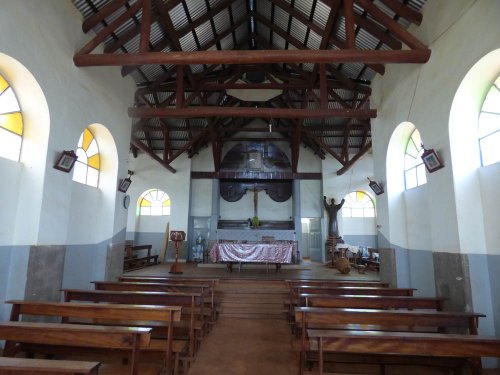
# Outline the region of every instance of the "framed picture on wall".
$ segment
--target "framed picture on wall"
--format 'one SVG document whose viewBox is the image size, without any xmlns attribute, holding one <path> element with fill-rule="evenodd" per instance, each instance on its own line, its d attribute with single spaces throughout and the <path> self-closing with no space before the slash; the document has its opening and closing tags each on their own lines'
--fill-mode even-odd
<svg viewBox="0 0 500 375">
<path fill-rule="evenodd" d="M 440 160 L 437 154 L 433 149 L 424 150 L 424 152 L 422 155 L 422 159 L 429 173 L 431 173 L 435 171 L 444 167 L 443 163 Z"/>
<path fill-rule="evenodd" d="M 120 183 L 118 190 L 125 193 L 128 189 L 131 183 L 132 182 L 130 178 L 125 178 L 127 179 L 123 179 Z"/>
<path fill-rule="evenodd" d="M 62 171 L 68 173 L 71 171 L 78 157 L 77 156 L 73 150 L 69 151 L 63 151 L 59 158 L 54 166 L 54 168 Z"/>
</svg>

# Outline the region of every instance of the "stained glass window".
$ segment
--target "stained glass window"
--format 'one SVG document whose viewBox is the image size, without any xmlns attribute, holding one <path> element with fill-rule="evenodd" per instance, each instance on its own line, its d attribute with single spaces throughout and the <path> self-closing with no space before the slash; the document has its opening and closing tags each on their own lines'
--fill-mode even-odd
<svg viewBox="0 0 500 375">
<path fill-rule="evenodd" d="M 372 199 L 369 195 L 362 191 L 355 191 L 350 193 L 344 198 L 345 202 L 342 208 L 342 216 L 345 217 L 359 218 L 368 217 L 375 217 L 375 210 L 374 203 Z"/>
<path fill-rule="evenodd" d="M 425 166 L 421 157 L 424 151 L 421 138 L 419 131 L 415 128 L 410 136 L 405 150 L 404 161 L 404 168 L 405 186 L 406 190 L 425 184 L 427 182 L 426 177 Z"/>
<path fill-rule="evenodd" d="M 78 147 L 76 153 L 78 158 L 74 166 L 73 180 L 94 187 L 98 187 L 100 166 L 100 156 L 97 142 L 91 131 L 87 127 L 82 134 L 78 142 Z"/>
<path fill-rule="evenodd" d="M 0 156 L 15 161 L 19 161 L 23 134 L 23 116 L 17 99 L 14 91 L 10 85 L 4 77 L 0 74 Z"/>
<path fill-rule="evenodd" d="M 500 161 L 500 153 L 498 150 L 500 146 L 500 75 L 489 90 L 483 103 L 479 117 L 478 128 L 478 136 L 481 161 L 481 166 L 486 166 Z"/>
<path fill-rule="evenodd" d="M 139 203 L 139 209 L 140 207 L 139 215 L 160 216 L 170 215 L 171 204 L 171 200 L 169 196 L 164 192 L 158 189 L 151 189 L 146 192 L 143 196 Z"/>
</svg>

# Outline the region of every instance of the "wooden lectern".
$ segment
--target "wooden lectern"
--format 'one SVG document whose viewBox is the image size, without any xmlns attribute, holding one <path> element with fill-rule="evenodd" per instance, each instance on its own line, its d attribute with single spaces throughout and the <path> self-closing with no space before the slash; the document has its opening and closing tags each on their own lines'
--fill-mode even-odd
<svg viewBox="0 0 500 375">
<path fill-rule="evenodd" d="M 183 273 L 181 268 L 178 262 L 179 249 L 181 245 L 181 244 L 185 239 L 185 232 L 183 231 L 171 231 L 170 236 L 170 240 L 174 243 L 176 251 L 175 254 L 175 261 L 171 266 L 169 273 L 175 274 L 179 274 Z"/>
</svg>

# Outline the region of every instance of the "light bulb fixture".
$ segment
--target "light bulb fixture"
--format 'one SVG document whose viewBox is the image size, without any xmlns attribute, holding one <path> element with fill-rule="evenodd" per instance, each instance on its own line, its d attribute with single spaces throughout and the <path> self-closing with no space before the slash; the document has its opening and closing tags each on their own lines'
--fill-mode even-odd
<svg viewBox="0 0 500 375">
<path fill-rule="evenodd" d="M 272 124 L 270 121 L 269 126 L 269 133 L 272 133 Z"/>
</svg>

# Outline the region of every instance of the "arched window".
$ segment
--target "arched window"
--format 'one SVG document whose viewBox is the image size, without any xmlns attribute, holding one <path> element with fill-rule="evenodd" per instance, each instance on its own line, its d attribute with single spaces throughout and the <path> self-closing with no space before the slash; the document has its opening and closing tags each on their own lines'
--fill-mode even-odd
<svg viewBox="0 0 500 375">
<path fill-rule="evenodd" d="M 139 203 L 139 215 L 144 216 L 161 216 L 170 215 L 171 203 L 170 197 L 164 192 L 158 189 L 151 189 L 146 192 L 142 197 Z"/>
<path fill-rule="evenodd" d="M 345 202 L 342 209 L 342 216 L 345 217 L 359 218 L 368 217 L 375 217 L 375 208 L 373 200 L 368 194 L 362 191 L 355 191 L 350 193 L 344 198 Z"/>
<path fill-rule="evenodd" d="M 74 166 L 73 180 L 94 187 L 98 187 L 100 166 L 100 157 L 99 150 L 96 139 L 90 130 L 86 128 L 80 137 L 76 153 L 78 158 Z"/>
<path fill-rule="evenodd" d="M 500 161 L 500 153 L 498 150 L 500 147 L 500 75 L 489 90 L 483 103 L 479 117 L 478 126 L 478 135 L 481 163 L 482 166 L 486 166 Z"/>
<path fill-rule="evenodd" d="M 405 149 L 404 166 L 405 189 L 407 190 L 427 183 L 425 170 L 425 166 L 421 157 L 424 151 L 419 131 L 415 128 L 409 138 Z"/>
<path fill-rule="evenodd" d="M 13 89 L 4 77 L 0 74 L 0 156 L 15 161 L 19 161 L 23 134 L 23 118 L 19 104 Z"/>
</svg>

